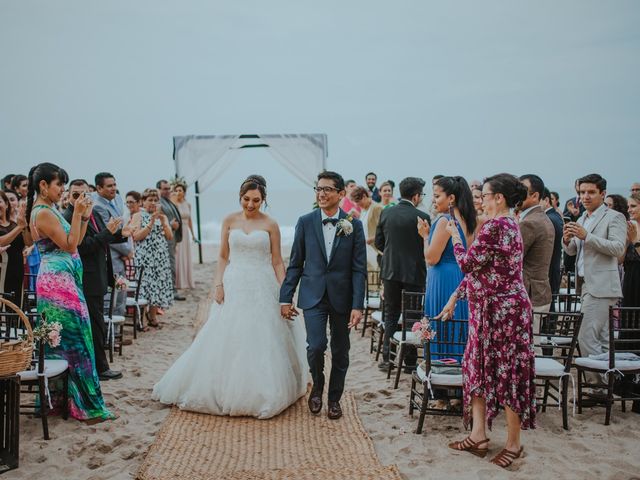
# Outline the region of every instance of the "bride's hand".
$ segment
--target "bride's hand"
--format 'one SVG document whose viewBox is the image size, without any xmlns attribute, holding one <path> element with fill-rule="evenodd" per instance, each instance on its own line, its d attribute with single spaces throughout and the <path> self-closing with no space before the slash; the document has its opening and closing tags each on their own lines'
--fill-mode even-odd
<svg viewBox="0 0 640 480">
<path fill-rule="evenodd" d="M 215 289 L 214 297 L 214 301 L 219 304 L 222 304 L 224 301 L 224 290 L 223 285 L 217 285 Z"/>
</svg>

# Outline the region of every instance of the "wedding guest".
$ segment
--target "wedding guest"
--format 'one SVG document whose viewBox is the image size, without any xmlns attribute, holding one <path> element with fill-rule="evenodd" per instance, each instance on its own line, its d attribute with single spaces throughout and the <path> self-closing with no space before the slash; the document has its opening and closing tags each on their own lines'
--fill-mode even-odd
<svg viewBox="0 0 640 480">
<path fill-rule="evenodd" d="M 105 340 L 107 333 L 107 328 L 104 318 L 104 298 L 109 286 L 115 287 L 109 244 L 126 241 L 119 230 L 121 220 L 113 216 L 106 227 L 100 216 L 90 212 L 84 237 L 77 247 L 83 265 L 82 287 L 90 319 L 96 370 L 101 381 L 122 378 L 121 372 L 110 369 L 105 350 Z M 69 206 L 62 214 L 67 221 L 72 223 L 76 201 L 81 197 L 89 197 L 88 182 L 82 179 L 77 179 L 70 182 L 69 191 Z"/>
<path fill-rule="evenodd" d="M 432 178 L 432 186 L 436 184 L 436 183 L 439 179 L 444 178 L 444 175 L 443 175 L 437 174 L 439 175 L 434 175 Z"/>
<path fill-rule="evenodd" d="M 95 176 L 96 192 L 91 194 L 94 204 L 94 214 L 100 216 L 106 226 L 113 217 L 122 219 L 124 215 L 124 203 L 117 191 L 117 186 L 115 177 L 110 172 L 100 172 Z M 125 261 L 129 259 L 133 254 L 133 242 L 130 240 L 124 243 L 111 243 L 109 246 L 112 262 L 113 274 L 119 276 L 125 276 Z M 114 311 L 115 315 L 124 315 L 126 307 L 126 291 L 116 293 L 116 300 Z"/>
<path fill-rule="evenodd" d="M 557 212 L 562 219 L 562 210 L 560 207 L 560 197 L 558 193 L 554 191 L 551 191 L 550 194 L 551 202 L 550 200 L 551 205 Z"/>
<path fill-rule="evenodd" d="M 487 219 L 483 209 L 482 191 L 481 187 L 479 188 L 473 188 L 472 191 L 473 203 L 476 213 L 476 220 L 477 218 L 476 226 L 476 230 L 479 230 Z"/>
<path fill-rule="evenodd" d="M 563 218 L 565 222 L 575 222 L 584 212 L 584 206 L 581 202 L 579 192 L 579 180 L 576 180 L 575 185 L 576 197 L 570 198 L 565 203 L 565 207 L 563 211 Z M 570 254 L 564 249 L 563 263 L 566 271 L 575 272 L 575 256 Z"/>
<path fill-rule="evenodd" d="M 0 191 L 0 247 L 6 247 L 7 263 L 6 268 L 6 272 L 3 272 L 4 284 L 0 284 L 0 292 L 12 294 L 11 301 L 21 307 L 23 298 L 24 260 L 23 253 L 25 246 L 29 246 L 33 243 L 27 227 L 25 212 L 24 206 L 18 213 L 15 221 L 13 220 L 12 207 L 7 195 L 4 191 Z"/>
<path fill-rule="evenodd" d="M 536 403 L 535 392 L 534 352 L 532 342 L 532 310 L 530 301 L 522 280 L 522 271 L 524 247 L 518 223 L 511 214 L 510 210 L 521 205 L 527 196 L 527 190 L 517 177 L 507 174 L 499 174 L 486 179 L 483 185 L 483 205 L 489 219 L 483 226 L 468 251 L 464 248 L 462 238 L 456 224 L 450 221 L 447 229 L 452 237 L 455 256 L 465 276 L 460 285 L 440 314 L 440 318 L 453 318 L 458 299 L 468 298 L 470 314 L 468 339 L 462 366 L 464 398 L 463 418 L 465 427 L 471 426 L 471 433 L 463 440 L 449 444 L 450 448 L 483 457 L 487 454 L 489 440 L 486 435 L 486 427 L 490 427 L 501 406 L 505 409 L 507 424 L 507 440 L 504 448 L 492 459 L 492 463 L 505 468 L 522 455 L 523 449 L 520 438 L 521 429 L 535 428 Z"/>
<path fill-rule="evenodd" d="M 476 189 L 482 190 L 482 183 L 480 180 L 474 179 L 469 183 L 469 186 L 472 191 Z"/>
<path fill-rule="evenodd" d="M 142 207 L 142 198 L 139 192 L 135 191 L 128 191 L 125 196 L 125 204 L 128 210 L 128 214 L 127 225 L 131 221 L 134 215 L 139 212 Z"/>
<path fill-rule="evenodd" d="M 640 211 L 640 191 L 631 194 L 628 200 L 628 212 L 630 219 L 627 223 L 627 243 L 624 261 L 624 276 L 622 289 L 623 295 L 622 306 L 627 307 L 640 307 L 640 237 L 639 233 Z"/>
<path fill-rule="evenodd" d="M 64 212 L 68 207 L 70 203 L 69 200 L 69 195 L 68 191 L 65 190 L 62 195 L 59 204 L 58 202 L 58 207 L 59 211 Z"/>
<path fill-rule="evenodd" d="M 88 185 L 89 191 L 90 193 L 94 193 L 97 192 L 97 189 L 95 185 L 91 184 Z"/>
<path fill-rule="evenodd" d="M 11 190 L 15 191 L 19 196 L 20 199 L 24 199 L 27 197 L 28 189 L 28 178 L 24 175 L 19 174 L 13 176 L 11 183 Z"/>
<path fill-rule="evenodd" d="M 176 287 L 176 247 L 177 243 L 181 242 L 183 237 L 183 226 L 181 217 L 177 207 L 170 199 L 171 189 L 169 182 L 165 180 L 161 180 L 156 183 L 156 187 L 160 194 L 160 207 L 167 218 L 173 234 L 167 238 L 167 242 L 170 261 L 171 272 L 173 287 L 174 300 L 183 301 L 187 298 L 178 294 Z"/>
<path fill-rule="evenodd" d="M 9 203 L 11 207 L 11 216 L 10 220 L 15 222 L 18 215 L 20 202 L 19 198 L 16 192 L 12 190 L 5 190 L 4 192 L 8 199 Z"/>
<path fill-rule="evenodd" d="M 36 288 L 38 303 L 38 312 L 49 322 L 61 322 L 61 343 L 56 347 L 46 347 L 47 358 L 66 359 L 69 365 L 68 378 L 68 406 L 71 417 L 92 423 L 116 418 L 105 406 L 95 365 L 95 355 L 92 340 L 90 319 L 82 289 L 82 263 L 76 249 L 85 234 L 92 208 L 91 198 L 81 195 L 76 202 L 71 224 L 67 222 L 54 206 L 59 201 L 68 177 L 64 170 L 52 163 L 42 163 L 30 169 L 27 199 L 27 216 L 30 220 L 31 230 L 42 257 Z M 52 399 L 55 410 L 63 398 L 57 397 Z"/>
<path fill-rule="evenodd" d="M 554 235 L 553 252 L 549 269 L 549 281 L 552 294 L 558 294 L 560 289 L 561 279 L 562 247 L 563 220 L 560 214 L 552 205 L 552 196 L 548 189 L 544 188 L 541 204 L 543 210 L 553 225 L 554 231 Z"/>
<path fill-rule="evenodd" d="M 640 182 L 636 182 L 632 184 L 630 188 L 630 193 L 632 194 L 636 193 L 640 193 Z"/>
<path fill-rule="evenodd" d="M 2 179 L 2 190 L 6 192 L 7 190 L 11 190 L 11 184 L 12 180 L 15 175 L 16 174 L 6 174 Z"/>
<path fill-rule="evenodd" d="M 554 245 L 554 226 L 542 209 L 540 204 L 545 188 L 544 183 L 539 176 L 532 174 L 520 176 L 520 180 L 528 191 L 527 196 L 520 206 L 519 225 L 523 242 L 523 277 L 525 288 L 529 295 L 534 311 L 548 312 L 551 306 L 552 296 L 549 275 Z M 534 315 L 533 331 L 539 331 L 538 326 L 540 315 Z"/>
<path fill-rule="evenodd" d="M 365 181 L 367 188 L 369 189 L 372 200 L 376 202 L 381 202 L 381 197 L 378 189 L 376 186 L 377 180 L 377 176 L 374 172 L 370 172 L 366 174 Z"/>
<path fill-rule="evenodd" d="M 157 308 L 165 309 L 172 305 L 174 297 L 168 245 L 167 241 L 174 235 L 168 219 L 159 206 L 160 198 L 157 189 L 146 189 L 142 195 L 143 209 L 133 216 L 131 224 L 132 237 L 136 243 L 135 247 L 135 257 L 136 264 L 144 266 L 144 273 L 140 288 L 140 296 L 148 300 L 150 306 L 147 315 L 148 324 L 153 327 L 161 327 L 157 319 Z"/>
<path fill-rule="evenodd" d="M 191 206 L 185 197 L 187 188 L 186 184 L 182 183 L 176 183 L 173 187 L 173 192 L 172 201 L 177 208 L 179 212 L 183 226 L 189 227 L 183 230 L 183 240 L 176 245 L 176 277 L 175 281 L 177 289 L 190 289 L 195 288 L 193 277 L 191 242 L 196 240 L 193 230 L 193 226 L 191 212 Z"/>
<path fill-rule="evenodd" d="M 393 193 L 393 186 L 390 181 L 386 181 L 380 185 L 379 190 L 381 198 L 380 202 L 384 209 L 393 206 L 397 204 L 394 200 Z"/>
<path fill-rule="evenodd" d="M 401 311 L 402 299 L 402 291 L 417 292 L 424 291 L 426 268 L 423 258 L 423 240 L 416 228 L 416 216 L 430 223 L 430 216 L 416 208 L 424 196 L 423 190 L 425 183 L 422 178 L 408 177 L 401 181 L 399 186 L 401 198 L 397 205 L 383 210 L 376 232 L 375 247 L 382 252 L 381 278 L 383 282 L 384 294 L 384 333 L 382 358 L 378 368 L 385 370 L 389 368 L 389 356 L 390 340 L 396 330 Z M 407 352 L 406 361 L 407 369 L 414 369 L 417 356 L 415 349 L 411 349 Z"/>
<path fill-rule="evenodd" d="M 576 268 L 577 284 L 582 293 L 582 308 L 583 318 L 578 339 L 582 356 L 599 355 L 608 349 L 609 337 L 608 323 L 609 307 L 615 305 L 618 298 L 622 296 L 621 284 L 618 272 L 618 258 L 624 253 L 627 234 L 627 224 L 622 214 L 606 207 L 604 203 L 607 181 L 598 174 L 591 174 L 578 179 L 581 202 L 585 207 L 585 211 L 576 222 L 565 223 L 563 231 L 563 250 L 576 257 Z M 597 379 L 592 374 L 591 379 Z"/>
<path fill-rule="evenodd" d="M 453 209 L 456 225 L 465 248 L 473 241 L 477 219 L 470 188 L 463 177 L 454 177 L 444 177 L 436 181 L 433 187 L 433 203 L 438 216 L 431 227 L 425 220 L 418 220 L 418 230 L 424 241 L 424 257 L 428 267 L 426 282 L 424 312 L 426 317 L 433 318 L 440 313 L 464 277 L 455 259 L 451 237 L 447 229 L 448 223 L 452 218 L 449 212 Z M 457 304 L 454 319 L 459 320 L 468 320 L 469 314 L 467 302 L 463 301 Z M 466 330 L 466 326 L 458 324 L 452 330 L 448 339 L 443 337 L 443 332 L 437 332 L 441 340 L 453 341 L 460 338 L 460 328 Z M 464 346 L 452 346 L 449 351 L 457 353 L 464 353 Z M 436 347 L 432 352 L 437 360 L 441 358 Z"/>
<path fill-rule="evenodd" d="M 345 195 L 341 201 L 339 206 L 343 211 L 349 215 L 351 215 L 355 218 L 360 218 L 360 209 L 357 204 L 352 197 L 353 192 L 357 186 L 356 182 L 353 180 L 347 180 L 345 183 Z"/>
<path fill-rule="evenodd" d="M 367 262 L 369 270 L 379 270 L 379 263 L 378 259 L 381 253 L 374 245 L 377 226 L 378 225 L 383 208 L 382 204 L 373 202 L 370 196 L 368 188 L 363 187 L 356 187 L 352 194 L 354 201 L 361 210 L 361 214 L 360 219 L 363 225 L 367 245 L 366 249 L 367 253 Z"/>
<path fill-rule="evenodd" d="M 621 195 L 615 194 L 609 194 L 605 199 L 605 205 L 609 208 L 614 210 L 624 215 L 626 220 L 629 221 L 629 216 L 627 199 Z"/>
</svg>

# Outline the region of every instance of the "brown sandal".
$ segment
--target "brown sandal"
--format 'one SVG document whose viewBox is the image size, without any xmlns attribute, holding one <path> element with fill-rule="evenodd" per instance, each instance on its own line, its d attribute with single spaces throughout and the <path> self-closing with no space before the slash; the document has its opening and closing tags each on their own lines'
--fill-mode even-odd
<svg viewBox="0 0 640 480">
<path fill-rule="evenodd" d="M 458 441 L 448 444 L 448 447 L 454 450 L 461 451 L 466 451 L 476 456 L 483 458 L 485 457 L 488 451 L 488 446 L 484 448 L 478 448 L 480 445 L 488 443 L 491 440 L 487 438 L 483 440 L 475 442 L 468 437 L 462 441 Z"/>
<path fill-rule="evenodd" d="M 523 450 L 522 446 L 517 453 L 509 450 L 505 448 L 494 457 L 490 462 L 503 468 L 507 468 L 512 465 L 513 461 L 521 457 Z"/>
</svg>

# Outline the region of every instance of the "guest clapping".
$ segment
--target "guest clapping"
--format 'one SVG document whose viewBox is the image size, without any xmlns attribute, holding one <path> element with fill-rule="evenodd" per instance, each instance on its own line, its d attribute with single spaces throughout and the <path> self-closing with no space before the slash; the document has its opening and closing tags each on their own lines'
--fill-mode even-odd
<svg viewBox="0 0 640 480">
<path fill-rule="evenodd" d="M 155 327 L 160 327 L 157 318 L 157 308 L 168 308 L 173 302 L 173 283 L 171 275 L 169 253 L 167 243 L 173 236 L 172 229 L 166 216 L 159 207 L 159 195 L 156 189 L 147 189 L 142 193 L 143 209 L 134 215 L 131 224 L 132 235 L 136 245 L 134 258 L 137 264 L 144 266 L 144 273 L 140 288 L 140 296 L 148 300 L 150 307 L 147 314 L 149 325 Z"/>
<path fill-rule="evenodd" d="M 5 192 L 0 191 L 0 247 L 6 247 L 7 262 L 6 266 L 0 268 L 6 268 L 0 277 L 4 279 L 4 284 L 0 283 L 0 292 L 8 293 L 13 295 L 11 300 L 19 306 L 22 306 L 24 267 L 23 251 L 25 246 L 29 246 L 33 243 L 28 229 L 25 215 L 26 205 L 23 203 L 14 220 L 13 209 L 10 200 Z"/>
<path fill-rule="evenodd" d="M 378 257 L 382 254 L 374 245 L 377 226 L 383 209 L 382 205 L 372 201 L 369 191 L 363 187 L 356 187 L 352 193 L 352 198 L 361 210 L 360 219 L 363 225 L 367 247 L 367 262 L 369 270 L 379 270 Z"/>
<path fill-rule="evenodd" d="M 456 259 L 466 276 L 441 313 L 443 319 L 454 317 L 457 298 L 468 298 L 470 312 L 469 333 L 463 363 L 464 405 L 464 423 L 467 428 L 472 420 L 472 432 L 464 440 L 451 443 L 449 447 L 456 450 L 467 451 L 483 458 L 487 453 L 489 440 L 486 436 L 486 425 L 490 427 L 501 406 L 505 408 L 507 422 L 507 439 L 505 447 L 491 462 L 506 468 L 523 452 L 520 440 L 520 429 L 534 428 L 536 412 L 534 358 L 532 339 L 532 307 L 522 280 L 523 243 L 518 224 L 509 211 L 527 198 L 527 190 L 516 177 L 508 174 L 499 174 L 485 180 L 483 187 L 483 206 L 490 219 L 482 227 L 470 248 L 466 251 L 459 231 L 455 223 L 450 221 L 447 229 L 452 237 Z"/>
<path fill-rule="evenodd" d="M 627 307 L 640 307 L 640 236 L 639 232 L 640 218 L 640 191 L 632 193 L 628 200 L 628 211 L 630 219 L 627 223 L 627 244 L 624 261 L 623 300 L 622 306 Z"/>
</svg>

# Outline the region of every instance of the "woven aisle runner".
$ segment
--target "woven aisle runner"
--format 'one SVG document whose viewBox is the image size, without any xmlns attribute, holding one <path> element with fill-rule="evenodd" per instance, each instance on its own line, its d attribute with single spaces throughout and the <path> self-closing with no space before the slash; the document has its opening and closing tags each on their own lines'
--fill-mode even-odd
<svg viewBox="0 0 640 480">
<path fill-rule="evenodd" d="M 326 415 L 314 416 L 310 414 L 304 397 L 276 418 L 262 420 L 246 417 L 224 417 L 182 411 L 174 407 L 149 450 L 137 476 L 138 480 L 206 480 L 210 479 L 247 480 L 286 480 L 342 480 L 346 479 L 397 480 L 401 478 L 396 466 L 382 466 L 377 458 L 371 441 L 358 418 L 355 401 L 352 395 L 346 394 L 341 403 L 345 415 L 338 421 L 329 421 Z"/>
</svg>

